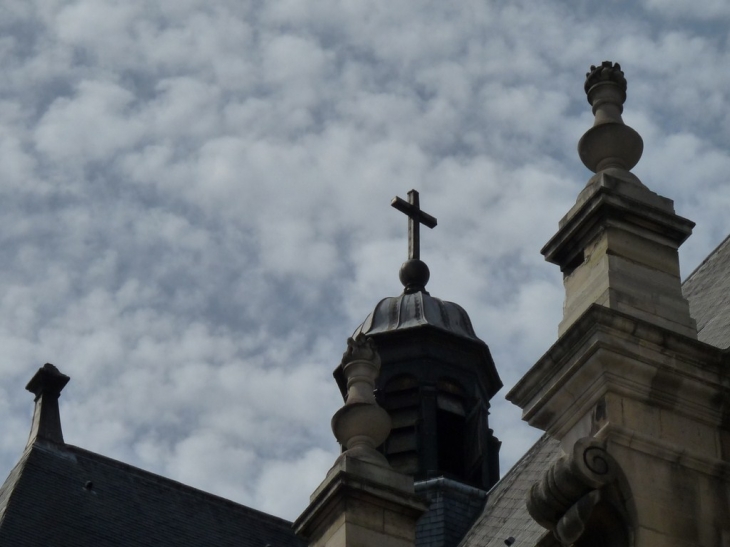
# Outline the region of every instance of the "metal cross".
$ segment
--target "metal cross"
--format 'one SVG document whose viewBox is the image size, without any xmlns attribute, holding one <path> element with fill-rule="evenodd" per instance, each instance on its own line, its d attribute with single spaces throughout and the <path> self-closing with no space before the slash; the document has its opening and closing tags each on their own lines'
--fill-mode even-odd
<svg viewBox="0 0 730 547">
<path fill-rule="evenodd" d="M 419 200 L 419 193 L 415 190 L 408 191 L 408 202 L 397 196 L 392 199 L 391 204 L 393 207 L 409 216 L 408 227 L 409 250 L 408 255 L 408 259 L 420 259 L 420 224 L 423 224 L 429 228 L 434 228 L 437 224 L 437 219 L 421 210 Z"/>
</svg>

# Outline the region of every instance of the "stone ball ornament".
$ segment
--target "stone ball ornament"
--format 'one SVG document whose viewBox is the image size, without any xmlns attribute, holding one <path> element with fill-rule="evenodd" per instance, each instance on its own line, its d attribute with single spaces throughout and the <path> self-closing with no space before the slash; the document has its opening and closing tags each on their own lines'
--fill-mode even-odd
<svg viewBox="0 0 730 547">
<path fill-rule="evenodd" d="M 399 278 L 405 289 L 405 293 L 409 293 L 419 291 L 423 291 L 430 278 L 430 271 L 426 263 L 418 259 L 410 259 L 403 263 L 399 272 Z"/>
</svg>

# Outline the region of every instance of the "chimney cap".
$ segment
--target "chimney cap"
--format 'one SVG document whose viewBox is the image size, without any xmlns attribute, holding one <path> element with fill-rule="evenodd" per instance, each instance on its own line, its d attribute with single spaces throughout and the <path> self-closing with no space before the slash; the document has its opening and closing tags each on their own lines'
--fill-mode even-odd
<svg viewBox="0 0 730 547">
<path fill-rule="evenodd" d="M 63 389 L 70 380 L 69 376 L 62 373 L 53 364 L 47 363 L 39 368 L 35 375 L 31 379 L 26 386 L 26 389 L 32 393 L 38 398 L 42 395 L 49 394 L 58 397 Z"/>
<path fill-rule="evenodd" d="M 28 445 L 32 444 L 37 440 L 49 441 L 58 444 L 64 444 L 58 400 L 61 392 L 71 378 L 61 373 L 53 364 L 47 363 L 41 367 L 27 384 L 26 389 L 35 395 L 35 406 Z"/>
</svg>

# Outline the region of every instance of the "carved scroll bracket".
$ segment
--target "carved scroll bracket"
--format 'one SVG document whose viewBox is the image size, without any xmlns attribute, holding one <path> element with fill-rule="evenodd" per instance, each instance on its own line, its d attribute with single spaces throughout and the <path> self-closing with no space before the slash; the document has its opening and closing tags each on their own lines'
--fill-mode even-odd
<svg viewBox="0 0 730 547">
<path fill-rule="evenodd" d="M 601 505 L 609 508 L 612 519 L 619 518 L 620 512 L 612 509 L 616 500 L 606 492 L 620 479 L 621 471 L 619 465 L 598 440 L 586 437 L 576 442 L 571 454 L 563 456 L 545 474 L 542 479 L 531 487 L 526 500 L 529 514 L 542 526 L 552 531 L 557 539 L 564 545 L 573 545 L 587 534 L 591 518 L 597 506 Z"/>
</svg>

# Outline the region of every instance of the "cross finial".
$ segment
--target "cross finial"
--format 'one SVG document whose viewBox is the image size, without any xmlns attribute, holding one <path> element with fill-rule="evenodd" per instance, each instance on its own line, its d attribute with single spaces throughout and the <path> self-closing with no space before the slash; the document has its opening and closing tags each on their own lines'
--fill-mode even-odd
<svg viewBox="0 0 730 547">
<path fill-rule="evenodd" d="M 408 202 L 398 197 L 393 198 L 391 205 L 408 216 L 409 220 L 408 225 L 409 246 L 408 259 L 401 267 L 399 274 L 400 279 L 404 286 L 404 292 L 408 294 L 418 292 L 426 292 L 425 287 L 430 276 L 429 270 L 426 264 L 420 260 L 420 223 L 432 228 L 437 225 L 437 219 L 420 210 L 419 193 L 415 190 L 410 190 L 408 194 Z"/>
<path fill-rule="evenodd" d="M 419 200 L 419 193 L 414 189 L 408 192 L 408 202 L 397 196 L 390 202 L 392 206 L 405 214 L 409 217 L 408 226 L 408 237 L 409 245 L 408 260 L 420 259 L 420 224 L 423 224 L 429 228 L 434 228 L 437 224 L 437 219 L 421 210 Z"/>
</svg>

